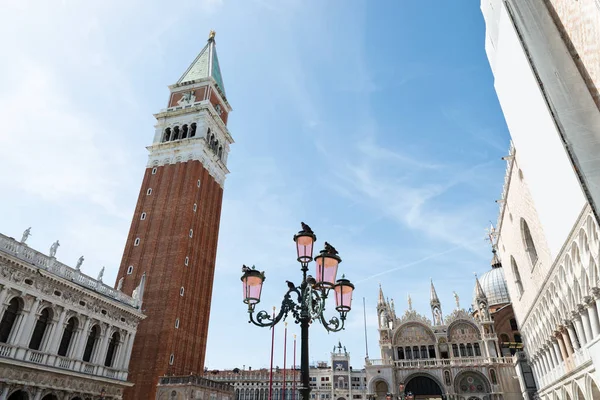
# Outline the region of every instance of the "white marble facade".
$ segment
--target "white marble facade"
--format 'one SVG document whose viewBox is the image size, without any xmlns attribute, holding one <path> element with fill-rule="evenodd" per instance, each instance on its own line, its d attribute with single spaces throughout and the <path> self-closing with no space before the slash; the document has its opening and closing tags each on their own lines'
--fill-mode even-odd
<svg viewBox="0 0 600 400">
<path fill-rule="evenodd" d="M 139 310 L 140 299 L 134 299 L 102 283 L 100 275 L 98 280 L 81 273 L 78 267 L 72 268 L 12 238 L 0 234 L 0 400 L 55 400 L 120 399 L 124 388 L 132 384 L 126 381 L 130 355 L 138 323 L 145 317 Z M 55 254 L 57 245 L 51 253 Z"/>
</svg>

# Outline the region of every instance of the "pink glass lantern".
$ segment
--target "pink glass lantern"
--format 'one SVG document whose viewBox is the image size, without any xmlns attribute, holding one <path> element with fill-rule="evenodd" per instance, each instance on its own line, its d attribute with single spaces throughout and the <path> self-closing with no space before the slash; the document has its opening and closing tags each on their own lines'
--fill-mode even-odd
<svg viewBox="0 0 600 400">
<path fill-rule="evenodd" d="M 297 260 L 302 263 L 306 264 L 313 260 L 313 248 L 316 237 L 312 231 L 309 226 L 303 223 L 302 226 L 303 230 L 294 235 L 294 241 L 296 242 L 297 252 L 298 257 Z"/>
<path fill-rule="evenodd" d="M 334 287 L 335 293 L 336 304 L 336 308 L 339 312 L 344 314 L 351 310 L 352 294 L 354 289 L 354 285 L 348 280 L 343 277 L 339 279 Z"/>
<path fill-rule="evenodd" d="M 336 255 L 337 251 L 326 244 L 326 249 L 322 250 L 319 255 L 315 257 L 316 269 L 316 283 L 317 287 L 330 288 L 335 285 L 338 266 L 342 259 Z"/>
<path fill-rule="evenodd" d="M 262 285 L 265 279 L 264 273 L 254 269 L 254 267 L 250 268 L 244 266 L 243 271 L 245 272 L 241 278 L 243 285 L 243 301 L 245 304 L 254 305 L 260 302 L 261 291 L 262 289 Z"/>
</svg>

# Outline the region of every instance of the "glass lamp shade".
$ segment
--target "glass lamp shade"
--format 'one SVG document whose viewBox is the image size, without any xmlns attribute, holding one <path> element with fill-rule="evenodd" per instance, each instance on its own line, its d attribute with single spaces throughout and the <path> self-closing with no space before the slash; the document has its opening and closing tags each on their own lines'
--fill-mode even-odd
<svg viewBox="0 0 600 400">
<path fill-rule="evenodd" d="M 313 247 L 316 240 L 316 236 L 312 232 L 300 231 L 298 234 L 294 235 L 294 241 L 296 242 L 297 252 L 298 257 L 297 260 L 302 263 L 309 263 L 313 258 Z"/>
<path fill-rule="evenodd" d="M 336 308 L 340 313 L 344 313 L 351 310 L 352 294 L 355 287 L 350 281 L 344 278 L 339 279 L 334 287 L 335 292 Z"/>
<path fill-rule="evenodd" d="M 253 305 L 259 303 L 261 294 L 262 287 L 265 277 L 263 273 L 257 270 L 253 269 L 247 269 L 244 274 L 241 278 L 243 285 L 243 302 L 246 304 Z"/>
<path fill-rule="evenodd" d="M 315 257 L 316 269 L 316 285 L 322 287 L 333 287 L 335 283 L 337 272 L 338 266 L 341 261 L 341 258 L 334 254 L 328 253 L 324 250 L 322 250 L 319 255 Z"/>
</svg>

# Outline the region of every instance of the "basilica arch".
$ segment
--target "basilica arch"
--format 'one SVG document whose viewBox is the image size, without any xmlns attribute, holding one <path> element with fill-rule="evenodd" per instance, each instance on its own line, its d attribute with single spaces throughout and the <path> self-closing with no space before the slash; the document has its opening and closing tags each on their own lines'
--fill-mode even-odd
<svg viewBox="0 0 600 400">
<path fill-rule="evenodd" d="M 431 328 L 419 322 L 412 321 L 403 324 L 395 331 L 392 342 L 396 353 L 396 359 L 401 360 L 430 359 L 437 359 L 435 350 L 437 343 L 436 337 Z"/>
<path fill-rule="evenodd" d="M 475 397 L 483 398 L 491 393 L 491 385 L 486 376 L 479 372 L 474 370 L 465 370 L 456 375 L 454 382 L 455 393 L 462 395 L 466 398 Z"/>
<path fill-rule="evenodd" d="M 433 375 L 423 372 L 416 372 L 406 377 L 404 381 L 406 392 L 412 392 L 416 396 L 424 395 L 435 396 L 442 396 L 445 394 L 442 383 Z"/>
</svg>

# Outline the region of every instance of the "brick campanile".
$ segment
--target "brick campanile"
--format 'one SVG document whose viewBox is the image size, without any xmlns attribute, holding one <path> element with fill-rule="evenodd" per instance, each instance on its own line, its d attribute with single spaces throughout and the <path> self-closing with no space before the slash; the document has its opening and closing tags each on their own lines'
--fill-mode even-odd
<svg viewBox="0 0 600 400">
<path fill-rule="evenodd" d="M 170 95 L 167 108 L 154 115 L 157 121 L 153 143 L 148 147 L 149 157 L 117 280 L 125 293 L 141 297 L 143 312 L 148 316 L 138 327 L 129 368 L 129 379 L 135 386 L 125 391 L 124 400 L 154 399 L 159 376 L 167 375 L 202 374 L 204 366 L 221 208 L 228 152 L 233 140 L 226 126 L 230 106 L 226 98 L 215 47 L 214 32 L 211 32 L 207 44 L 176 84 L 169 87 Z"/>
</svg>

